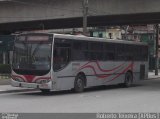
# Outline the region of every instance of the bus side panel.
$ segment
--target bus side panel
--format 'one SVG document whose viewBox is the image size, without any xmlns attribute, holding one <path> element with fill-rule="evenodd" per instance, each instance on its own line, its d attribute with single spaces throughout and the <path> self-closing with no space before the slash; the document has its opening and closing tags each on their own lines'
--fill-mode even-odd
<svg viewBox="0 0 160 119">
<path fill-rule="evenodd" d="M 62 69 L 59 71 L 54 72 L 53 76 L 54 74 L 54 80 L 56 83 L 55 90 L 66 90 L 71 89 L 75 86 L 74 85 L 75 76 L 73 75 L 72 66 L 71 64 L 73 63 L 69 63 L 64 69 Z"/>
<path fill-rule="evenodd" d="M 133 77 L 133 84 L 140 80 L 140 66 L 141 62 L 139 61 L 134 61 L 134 65 L 132 73 Z"/>
<path fill-rule="evenodd" d="M 112 85 L 117 84 L 124 83 L 125 77 L 126 72 L 129 70 L 131 70 L 133 65 L 132 66 L 132 62 L 120 61 L 113 61 L 115 62 L 110 62 L 111 65 L 111 63 L 114 64 L 112 68 L 111 69 L 112 71 L 108 73 L 109 75 L 103 82 L 103 84 L 108 85 Z"/>
<path fill-rule="evenodd" d="M 82 72 L 85 74 L 87 82 L 87 87 L 102 85 L 111 85 L 115 84 L 124 83 L 126 71 L 131 70 L 133 74 L 133 83 L 135 83 L 140 80 L 140 65 L 143 64 L 145 65 L 145 76 L 147 77 L 147 71 L 148 66 L 146 62 L 130 62 L 132 61 L 124 62 L 103 62 L 93 61 L 89 62 L 89 61 L 87 62 L 72 62 L 67 65 L 63 70 L 56 72 L 54 72 L 54 80 L 56 80 L 56 90 L 65 90 L 74 88 L 74 83 L 76 75 L 78 75 L 78 73 Z M 132 67 L 129 66 L 133 65 L 132 66 Z"/>
<path fill-rule="evenodd" d="M 126 67 L 123 66 L 124 62 L 115 63 L 114 61 L 108 61 L 106 62 L 102 61 L 104 62 L 96 61 L 93 61 L 85 63 L 84 64 L 80 66 L 83 68 L 80 68 L 82 72 L 84 72 L 87 78 L 87 87 L 93 86 L 104 85 L 109 85 L 116 84 L 124 82 L 124 74 L 119 74 L 121 73 L 120 70 L 122 70 Z M 128 65 L 125 62 L 126 66 Z"/>
<path fill-rule="evenodd" d="M 96 61 L 89 61 L 87 62 L 86 62 L 82 64 L 81 64 L 79 72 L 84 72 L 86 76 L 87 80 L 87 87 L 95 86 L 104 85 L 105 85 L 104 82 L 105 80 L 109 80 L 110 78 L 110 76 L 109 75 L 113 72 L 108 70 L 112 69 L 114 67 L 114 63 L 112 62 Z"/>
</svg>

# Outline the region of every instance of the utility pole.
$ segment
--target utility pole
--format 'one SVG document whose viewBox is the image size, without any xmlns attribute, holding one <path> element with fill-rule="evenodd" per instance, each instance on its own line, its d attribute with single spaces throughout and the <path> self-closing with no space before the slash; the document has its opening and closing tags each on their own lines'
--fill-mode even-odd
<svg viewBox="0 0 160 119">
<path fill-rule="evenodd" d="M 88 8 L 88 0 L 83 0 L 82 7 L 83 5 L 83 35 L 87 35 L 87 22 Z"/>
<path fill-rule="evenodd" d="M 159 34 L 159 24 L 156 24 L 155 28 L 156 26 L 156 46 L 155 59 L 155 75 L 158 75 L 158 63 L 159 65 L 158 61 L 159 63 L 158 58 L 158 48 Z"/>
</svg>

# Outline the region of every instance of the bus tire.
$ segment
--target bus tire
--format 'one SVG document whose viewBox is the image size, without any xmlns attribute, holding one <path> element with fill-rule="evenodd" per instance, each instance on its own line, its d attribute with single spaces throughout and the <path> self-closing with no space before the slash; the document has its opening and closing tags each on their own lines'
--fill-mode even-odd
<svg viewBox="0 0 160 119">
<path fill-rule="evenodd" d="M 77 93 L 79 93 L 84 91 L 85 81 L 84 83 L 85 79 L 83 75 L 77 75 L 75 79 L 74 86 L 74 91 Z"/>
<path fill-rule="evenodd" d="M 48 89 L 40 89 L 42 93 L 50 93 L 50 90 Z"/>
<path fill-rule="evenodd" d="M 133 76 L 131 72 L 127 72 L 125 75 L 124 87 L 130 87 L 132 85 L 133 81 Z"/>
</svg>

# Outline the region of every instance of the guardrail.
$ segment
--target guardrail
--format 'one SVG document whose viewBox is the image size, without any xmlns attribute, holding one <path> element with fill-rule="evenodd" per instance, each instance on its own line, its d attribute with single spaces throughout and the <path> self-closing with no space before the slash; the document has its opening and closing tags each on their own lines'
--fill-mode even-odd
<svg viewBox="0 0 160 119">
<path fill-rule="evenodd" d="M 9 74 L 0 74 L 0 79 L 7 79 L 11 78 L 11 75 Z"/>
</svg>

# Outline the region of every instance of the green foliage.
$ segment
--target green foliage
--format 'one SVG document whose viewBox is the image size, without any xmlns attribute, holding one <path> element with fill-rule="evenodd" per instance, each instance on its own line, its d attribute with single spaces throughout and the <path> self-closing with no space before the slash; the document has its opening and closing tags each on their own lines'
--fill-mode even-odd
<svg viewBox="0 0 160 119">
<path fill-rule="evenodd" d="M 0 73 L 8 73 L 6 74 L 11 73 L 11 66 L 8 64 L 0 64 Z"/>
</svg>

